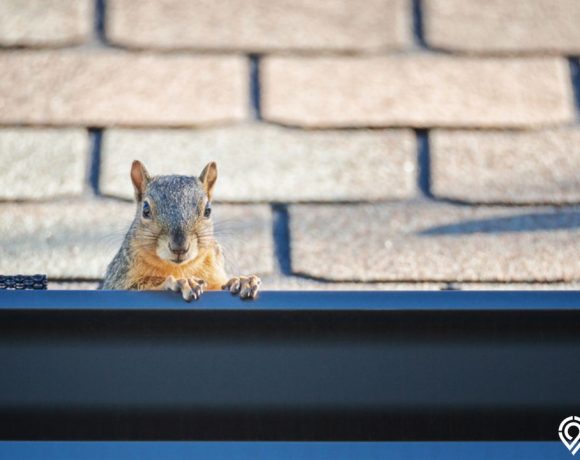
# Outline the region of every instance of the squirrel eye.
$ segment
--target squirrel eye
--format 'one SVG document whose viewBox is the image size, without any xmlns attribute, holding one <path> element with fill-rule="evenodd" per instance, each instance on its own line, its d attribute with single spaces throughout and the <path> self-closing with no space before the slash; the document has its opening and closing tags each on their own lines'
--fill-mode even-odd
<svg viewBox="0 0 580 460">
<path fill-rule="evenodd" d="M 204 217 L 209 218 L 211 214 L 211 204 L 208 202 L 206 205 L 204 212 Z"/>
<path fill-rule="evenodd" d="M 142 214 L 143 218 L 147 219 L 151 218 L 151 211 L 149 203 L 145 201 L 143 204 Z"/>
</svg>

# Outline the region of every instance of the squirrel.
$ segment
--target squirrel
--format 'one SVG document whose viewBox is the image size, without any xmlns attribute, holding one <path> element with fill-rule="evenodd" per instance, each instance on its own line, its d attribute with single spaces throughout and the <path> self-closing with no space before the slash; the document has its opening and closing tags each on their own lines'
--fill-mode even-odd
<svg viewBox="0 0 580 460">
<path fill-rule="evenodd" d="M 217 166 L 215 162 L 208 163 L 198 177 L 180 175 L 150 176 L 144 165 L 135 159 L 131 167 L 130 176 L 134 187 L 137 210 L 133 221 L 118 252 L 108 266 L 101 289 L 134 290 L 164 290 L 179 291 L 186 301 L 197 300 L 205 290 L 227 290 L 245 299 L 256 298 L 261 282 L 257 276 L 238 276 L 229 278 L 226 274 L 222 249 L 214 237 L 211 215 L 211 200 L 217 177 Z"/>
</svg>

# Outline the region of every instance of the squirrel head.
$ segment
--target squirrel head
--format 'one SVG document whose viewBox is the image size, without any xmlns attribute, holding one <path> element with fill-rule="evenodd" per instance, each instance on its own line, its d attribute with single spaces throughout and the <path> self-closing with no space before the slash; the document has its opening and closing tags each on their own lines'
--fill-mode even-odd
<svg viewBox="0 0 580 460">
<path fill-rule="evenodd" d="M 130 175 L 135 191 L 137 210 L 134 223 L 134 247 L 160 259 L 179 265 L 195 259 L 202 249 L 210 245 L 213 239 L 213 225 L 211 219 L 211 201 L 213 189 L 217 179 L 217 166 L 215 162 L 211 162 L 205 166 L 199 177 L 177 175 L 159 176 L 150 176 L 142 162 L 133 161 Z"/>
</svg>

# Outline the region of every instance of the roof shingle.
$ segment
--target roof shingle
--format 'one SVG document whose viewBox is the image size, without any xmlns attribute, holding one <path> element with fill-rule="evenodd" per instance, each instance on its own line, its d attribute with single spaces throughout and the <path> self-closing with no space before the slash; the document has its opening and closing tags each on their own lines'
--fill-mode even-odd
<svg viewBox="0 0 580 460">
<path fill-rule="evenodd" d="M 433 127 L 477 127 L 484 128 L 531 127 L 570 123 L 576 119 L 568 63 L 560 58 L 477 59 L 413 55 L 392 57 L 332 57 L 316 58 L 294 57 L 269 57 L 264 60 L 262 70 L 263 92 L 263 117 L 270 121 L 311 128 L 404 126 L 420 128 Z"/>
<path fill-rule="evenodd" d="M 241 50 L 249 52 L 260 52 L 276 50 L 295 50 L 374 51 L 401 48 L 411 43 L 410 22 L 410 4 L 405 0 L 365 0 L 364 7 L 350 0 L 327 0 L 323 2 L 313 2 L 309 0 L 202 0 L 166 0 L 162 2 L 154 0 L 108 0 L 107 37 L 113 43 L 130 47 L 156 49 L 184 49 Z"/>
<path fill-rule="evenodd" d="M 89 138 L 86 130 L 78 129 L 4 128 L 0 128 L 0 135 L 0 200 L 50 199 L 54 197 L 79 195 L 84 191 L 89 153 Z"/>
<path fill-rule="evenodd" d="M 132 159 L 138 158 L 144 162 L 151 173 L 157 175 L 174 173 L 178 170 L 182 174 L 198 175 L 205 164 L 212 160 L 218 162 L 219 178 L 215 195 L 217 200 L 237 202 L 252 201 L 350 201 L 407 198 L 415 195 L 416 169 L 416 154 L 415 135 L 409 130 L 363 130 L 355 132 L 330 131 L 316 132 L 289 129 L 261 124 L 250 124 L 233 127 L 198 130 L 110 130 L 104 134 L 100 189 L 104 194 L 132 198 L 133 192 L 128 176 Z"/>
<path fill-rule="evenodd" d="M 3 240 L 0 246 L 0 274 L 28 274 L 45 273 L 51 280 L 62 279 L 86 280 L 103 278 L 107 265 L 119 248 L 135 212 L 134 205 L 107 200 L 78 200 L 37 204 L 0 204 L 0 234 Z M 271 238 L 271 215 L 268 206 L 252 206 L 234 207 L 223 205 L 216 207 L 216 234 L 224 249 L 227 265 L 231 273 L 240 274 L 258 273 L 266 274 L 272 271 L 273 253 Z"/>
<path fill-rule="evenodd" d="M 331 280 L 390 281 L 524 282 L 580 281 L 580 208 L 493 208 L 458 206 L 424 202 L 402 203 L 351 206 L 345 205 L 297 205 L 291 207 L 292 272 Z"/>
<path fill-rule="evenodd" d="M 432 191 L 438 197 L 478 203 L 507 203 L 520 204 L 571 203 L 580 202 L 580 129 L 575 127 L 566 129 L 515 132 L 507 131 L 433 131 L 430 136 L 432 175 Z"/>
<path fill-rule="evenodd" d="M 188 126 L 243 120 L 248 114 L 248 62 L 241 56 L 167 56 L 106 51 L 57 51 L 0 52 L 0 68 L 4 69 L 0 84 L 0 98 L 2 105 L 0 112 L 0 123 L 7 124 L 78 125 L 85 126 Z"/>
<path fill-rule="evenodd" d="M 23 46 L 42 47 L 72 45 L 86 41 L 90 36 L 93 22 L 92 15 L 94 2 L 90 0 L 2 0 L 0 4 L 0 46 Z"/>
<path fill-rule="evenodd" d="M 556 53 L 574 55 L 580 53 L 580 3 L 576 0 L 484 0 L 424 0 L 425 33 L 428 44 L 436 48 L 474 53 Z"/>
</svg>

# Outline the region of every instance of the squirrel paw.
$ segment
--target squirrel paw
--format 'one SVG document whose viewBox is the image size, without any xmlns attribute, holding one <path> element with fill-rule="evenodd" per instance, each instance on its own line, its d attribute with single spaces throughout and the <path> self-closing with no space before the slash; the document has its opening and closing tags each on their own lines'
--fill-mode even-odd
<svg viewBox="0 0 580 460">
<path fill-rule="evenodd" d="M 249 276 L 244 276 L 234 277 L 229 280 L 221 289 L 226 290 L 233 294 L 239 294 L 242 299 L 252 299 L 256 298 L 261 282 L 260 278 L 254 275 Z"/>
<path fill-rule="evenodd" d="M 165 281 L 162 287 L 163 289 L 181 293 L 184 300 L 189 301 L 198 299 L 204 291 L 207 283 L 203 280 L 197 280 L 192 278 L 188 279 L 177 279 L 170 275 Z"/>
</svg>

